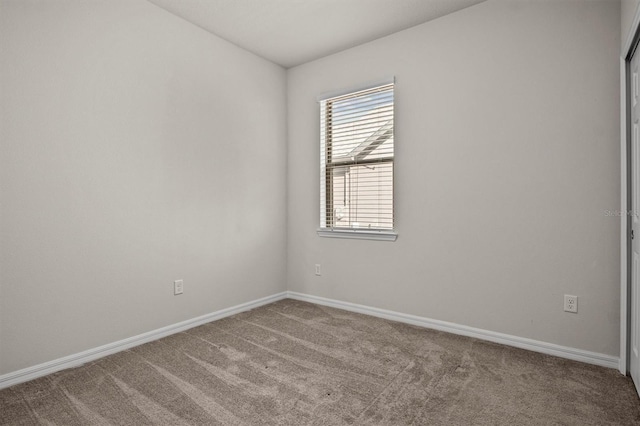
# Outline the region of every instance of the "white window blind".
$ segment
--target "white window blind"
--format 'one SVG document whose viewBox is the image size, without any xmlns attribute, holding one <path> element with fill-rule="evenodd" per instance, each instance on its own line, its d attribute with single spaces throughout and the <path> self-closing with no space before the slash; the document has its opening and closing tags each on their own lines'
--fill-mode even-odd
<svg viewBox="0 0 640 426">
<path fill-rule="evenodd" d="M 342 230 L 356 233 L 360 231 L 392 231 L 394 226 L 393 187 L 394 147 L 394 84 L 390 83 L 320 100 L 321 120 L 321 173 L 320 204 L 321 230 Z"/>
</svg>

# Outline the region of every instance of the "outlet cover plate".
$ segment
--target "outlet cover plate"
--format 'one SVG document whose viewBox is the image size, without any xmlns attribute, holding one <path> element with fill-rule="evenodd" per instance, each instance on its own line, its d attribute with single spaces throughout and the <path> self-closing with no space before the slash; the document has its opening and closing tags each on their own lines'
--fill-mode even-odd
<svg viewBox="0 0 640 426">
<path fill-rule="evenodd" d="M 573 295 L 564 295 L 564 311 L 566 312 L 577 313 L 578 311 L 578 297 Z"/>
</svg>

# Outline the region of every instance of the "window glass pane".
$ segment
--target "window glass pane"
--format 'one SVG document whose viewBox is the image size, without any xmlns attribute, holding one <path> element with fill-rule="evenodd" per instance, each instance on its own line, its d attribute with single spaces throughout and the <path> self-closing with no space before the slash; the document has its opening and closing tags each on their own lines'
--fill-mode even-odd
<svg viewBox="0 0 640 426">
<path fill-rule="evenodd" d="M 350 229 L 355 230 L 393 230 L 393 169 L 394 147 L 394 102 L 393 83 L 326 100 L 321 103 L 321 227 Z"/>
<path fill-rule="evenodd" d="M 367 96 L 331 102 L 331 132 L 332 154 L 334 161 L 350 159 L 357 155 L 370 144 L 372 139 L 377 139 L 385 133 L 393 135 L 393 91 L 375 93 Z M 377 154 L 381 156 L 381 151 Z"/>
<path fill-rule="evenodd" d="M 393 163 L 387 162 L 368 165 L 356 165 L 332 168 L 332 202 L 333 214 L 327 214 L 334 217 L 333 228 L 388 229 L 393 229 L 393 186 L 392 182 L 393 170 Z"/>
</svg>

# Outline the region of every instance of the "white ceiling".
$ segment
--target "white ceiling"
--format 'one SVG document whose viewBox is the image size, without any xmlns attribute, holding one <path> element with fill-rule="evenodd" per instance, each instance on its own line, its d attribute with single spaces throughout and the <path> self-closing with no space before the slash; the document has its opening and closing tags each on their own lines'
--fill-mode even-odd
<svg viewBox="0 0 640 426">
<path fill-rule="evenodd" d="M 287 68 L 319 58 L 393 33 L 457 11 L 485 0 L 148 0 L 160 7 L 236 45 Z"/>
</svg>

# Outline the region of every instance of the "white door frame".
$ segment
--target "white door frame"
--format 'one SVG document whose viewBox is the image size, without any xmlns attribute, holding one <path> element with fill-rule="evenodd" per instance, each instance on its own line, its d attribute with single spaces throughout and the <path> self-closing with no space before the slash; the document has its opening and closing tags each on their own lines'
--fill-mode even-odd
<svg viewBox="0 0 640 426">
<path fill-rule="evenodd" d="M 620 64 L 620 115 L 621 119 L 620 136 L 621 169 L 620 216 L 620 346 L 619 371 L 623 374 L 629 374 L 629 319 L 630 315 L 628 294 L 630 286 L 630 273 L 628 262 L 629 252 L 628 248 L 629 240 L 629 217 L 628 213 L 632 208 L 629 204 L 629 175 L 631 171 L 628 166 L 629 154 L 628 114 L 627 95 L 628 90 L 627 65 L 627 60 L 631 53 L 640 25 L 640 4 L 636 9 L 633 21 L 628 33 L 621 51 Z"/>
</svg>

